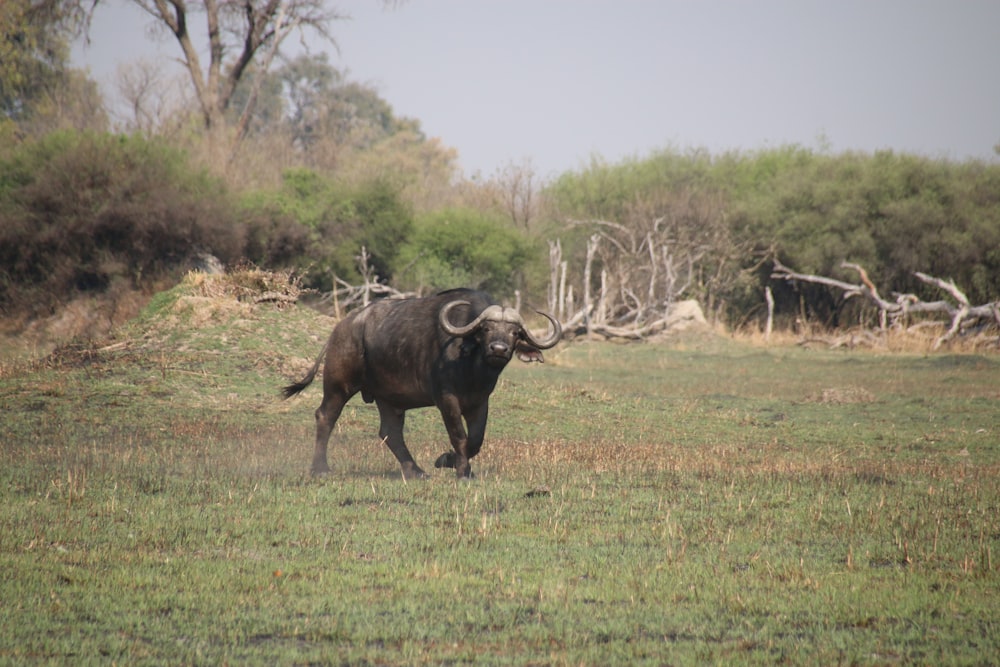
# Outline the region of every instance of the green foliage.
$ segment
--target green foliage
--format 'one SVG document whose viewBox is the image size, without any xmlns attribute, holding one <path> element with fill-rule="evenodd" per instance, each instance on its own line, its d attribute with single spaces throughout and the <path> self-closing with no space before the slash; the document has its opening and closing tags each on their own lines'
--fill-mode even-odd
<svg viewBox="0 0 1000 667">
<path fill-rule="evenodd" d="M 356 189 L 340 203 L 335 220 L 327 222 L 323 229 L 324 236 L 328 238 L 341 238 L 355 245 L 350 250 L 352 259 L 360 246 L 364 246 L 370 255 L 369 263 L 383 281 L 391 281 L 394 277 L 396 259 L 402 245 L 412 230 L 413 219 L 411 210 L 401 199 L 396 189 L 386 182 L 377 180 L 368 183 Z M 348 245 L 342 244 L 337 247 L 336 257 L 342 262 Z"/>
<path fill-rule="evenodd" d="M 329 290 L 334 276 L 354 283 L 360 279 L 358 256 L 364 247 L 369 254 L 369 265 L 382 281 L 392 280 L 396 270 L 396 258 L 413 225 L 413 214 L 394 187 L 384 180 L 369 181 L 356 187 L 345 186 L 308 168 L 285 171 L 282 189 L 276 192 L 256 192 L 245 198 L 242 208 L 271 222 L 262 224 L 272 231 L 262 233 L 265 238 L 283 228 L 282 238 L 290 239 L 291 246 L 299 247 L 305 234 L 309 242 L 302 244 L 303 254 L 293 260 L 310 269 L 307 284 Z M 299 226 L 301 234 L 290 231 Z"/>
<path fill-rule="evenodd" d="M 250 128 L 253 133 L 264 133 L 278 131 L 287 132 L 294 146 L 307 153 L 322 143 L 331 141 L 340 146 L 368 146 L 407 128 L 409 122 L 397 118 L 392 108 L 372 87 L 352 81 L 330 64 L 325 53 L 314 55 L 301 55 L 287 62 L 283 66 L 263 75 Z M 252 81 L 241 80 L 235 91 L 230 105 L 229 120 L 234 123 L 244 108 Z"/>
<path fill-rule="evenodd" d="M 59 78 L 68 58 L 67 36 L 59 30 L 60 16 L 57 6 L 52 6 L 52 10 L 35 8 L 30 0 L 7 0 L 0 8 L 0 116 L 17 118 L 30 113 L 30 103 L 35 91 Z"/>
<path fill-rule="evenodd" d="M 284 167 L 292 169 L 306 168 L 336 175 L 338 182 L 347 187 L 361 187 L 372 181 L 383 181 L 404 194 L 407 201 L 421 204 L 430 199 L 441 199 L 440 190 L 447 189 L 455 172 L 455 153 L 424 134 L 418 120 L 397 116 L 391 106 L 371 86 L 352 81 L 330 64 L 325 53 L 313 56 L 299 56 L 274 71 L 263 74 L 255 112 L 249 123 L 249 145 L 261 148 L 249 148 L 244 153 L 258 171 L 274 169 L 275 145 L 281 146 Z M 244 79 L 236 89 L 229 113 L 231 122 L 237 121 L 252 84 Z M 256 163 L 259 152 L 267 153 L 270 162 Z"/>
<path fill-rule="evenodd" d="M 581 220 L 603 219 L 633 225 L 628 216 L 644 202 L 656 201 L 658 190 L 699 192 L 722 196 L 727 206 L 718 212 L 731 234 L 721 239 L 732 248 L 741 248 L 741 262 L 723 267 L 728 278 L 714 297 L 730 304 L 733 323 L 760 309 L 762 288 L 769 283 L 769 266 L 760 267 L 753 286 L 737 273 L 758 264 L 775 253 L 783 263 L 801 272 L 825 275 L 856 282 L 858 277 L 840 265 L 846 261 L 862 265 L 884 295 L 910 292 L 933 301 L 944 296 L 913 277 L 916 270 L 955 281 L 974 303 L 985 303 L 1000 298 L 1000 269 L 996 249 L 1000 244 L 1000 165 L 977 162 L 958 163 L 890 152 L 819 154 L 796 145 L 747 153 L 729 153 L 713 158 L 699 152 L 681 153 L 667 151 L 613 166 L 597 161 L 581 172 L 565 174 L 547 190 L 558 218 Z M 779 311 L 797 313 L 802 297 L 810 314 L 836 325 L 845 306 L 834 292 L 818 286 L 801 286 L 797 293 L 787 284 L 775 284 Z M 727 253 L 720 248 L 703 270 L 713 272 Z"/>
<path fill-rule="evenodd" d="M 594 292 L 601 270 L 609 276 L 608 293 L 622 295 L 623 303 L 608 305 L 613 317 L 633 309 L 637 297 L 645 300 L 645 309 L 654 312 L 679 298 L 695 298 L 710 307 L 715 301 L 730 299 L 734 281 L 738 280 L 743 250 L 735 243 L 726 218 L 727 192 L 711 178 L 711 159 L 703 152 L 680 154 L 662 152 L 644 161 L 630 160 L 614 168 L 596 161 L 576 179 L 571 175 L 561 177 L 548 192 L 557 211 L 571 221 L 571 232 L 561 236 L 564 255 L 575 270 L 574 284 L 581 284 L 587 239 L 599 239 L 591 288 Z M 634 302 L 626 305 L 626 295 Z"/>
<path fill-rule="evenodd" d="M 616 164 L 609 164 L 598 158 L 593 159 L 588 167 L 578 172 L 565 173 L 546 189 L 545 194 L 551 205 L 561 216 L 618 221 L 627 216 L 630 209 L 639 200 L 662 191 L 698 187 L 709 189 L 712 185 L 708 179 L 712 165 L 711 157 L 703 151 L 677 152 L 664 149 L 643 160 L 631 158 Z"/>
<path fill-rule="evenodd" d="M 462 286 L 483 289 L 499 295 L 510 295 L 518 285 L 518 279 L 531 255 L 528 241 L 520 231 L 510 226 L 508 221 L 470 209 L 450 209 L 422 216 L 400 253 L 400 284 L 407 289 L 425 292 Z"/>
<path fill-rule="evenodd" d="M 0 309 L 41 313 L 79 292 L 103 290 L 118 280 L 141 289 L 174 272 L 197 252 L 210 252 L 226 263 L 237 260 L 243 252 L 243 229 L 233 218 L 225 190 L 213 177 L 191 170 L 184 156 L 161 142 L 132 137 L 63 132 L 17 146 L 0 165 Z"/>
<path fill-rule="evenodd" d="M 772 171 L 767 180 L 758 184 L 760 191 L 752 197 L 739 197 L 737 205 L 742 232 L 772 244 L 784 263 L 806 273 L 828 275 L 856 282 L 857 276 L 839 266 L 845 261 L 861 264 L 884 294 L 912 292 L 932 301 L 943 296 L 917 280 L 913 274 L 920 271 L 955 281 L 975 303 L 985 303 L 1000 296 L 1000 266 L 990 254 L 1000 241 L 1000 210 L 996 206 L 1000 168 L 979 163 L 957 164 L 883 151 L 874 155 L 848 153 L 837 156 L 798 154 L 794 163 Z M 831 317 L 831 311 L 817 307 L 824 289 L 808 288 L 815 295 L 811 304 L 817 315 Z"/>
<path fill-rule="evenodd" d="M 69 67 L 69 42 L 86 21 L 87 9 L 79 1 L 33 0 L 5 0 L 0 7 L 0 123 L 13 122 L 22 136 L 39 137 L 54 129 L 69 128 L 103 130 L 107 125 L 107 117 L 97 85 L 83 72 Z"/>
<path fill-rule="evenodd" d="M 212 300 L 176 288 L 107 348 L 64 351 L 36 368 L 0 376 L 0 504 L 0 567 L 10 574 L 0 584 L 7 623 L 0 637 L 0 654 L 6 662 L 157 664 L 328 664 L 440 665 L 771 664 L 996 664 L 1000 659 L 996 603 L 1000 498 L 996 360 L 980 356 L 881 355 L 751 347 L 705 336 L 661 345 L 561 345 L 546 353 L 547 365 L 511 365 L 493 397 L 487 440 L 472 483 L 456 483 L 450 470 L 404 484 L 395 462 L 378 440 L 378 409 L 357 399 L 345 408 L 331 451 L 332 476 L 307 478 L 318 386 L 299 400 L 278 402 L 276 389 L 310 365 L 331 323 L 309 309 Z M 447 446 L 434 408 L 408 412 L 408 438 L 417 461 L 429 462 Z"/>
<path fill-rule="evenodd" d="M 300 224 L 310 229 L 316 229 L 329 217 L 328 213 L 339 200 L 339 196 L 332 182 L 313 170 L 302 168 L 287 170 L 283 175 L 282 187 L 279 193 L 273 194 L 262 191 L 251 192 L 247 197 L 245 205 L 248 210 L 264 206 L 276 214 L 292 218 Z"/>
</svg>

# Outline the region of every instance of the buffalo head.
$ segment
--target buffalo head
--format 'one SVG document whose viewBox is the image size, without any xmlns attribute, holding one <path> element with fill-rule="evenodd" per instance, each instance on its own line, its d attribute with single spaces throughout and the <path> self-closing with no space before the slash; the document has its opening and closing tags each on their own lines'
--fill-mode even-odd
<svg viewBox="0 0 1000 667">
<path fill-rule="evenodd" d="M 562 332 L 560 324 L 548 314 L 537 311 L 552 323 L 554 333 L 541 340 L 534 338 L 525 326 L 522 317 L 516 309 L 491 304 L 470 322 L 464 325 L 455 325 L 450 318 L 450 313 L 455 307 L 471 305 L 468 301 L 456 300 L 444 305 L 439 314 L 439 322 L 442 330 L 455 337 L 463 337 L 474 336 L 483 351 L 486 362 L 492 366 L 501 368 L 507 364 L 515 351 L 523 362 L 542 361 L 541 350 L 552 348 L 560 339 Z"/>
</svg>

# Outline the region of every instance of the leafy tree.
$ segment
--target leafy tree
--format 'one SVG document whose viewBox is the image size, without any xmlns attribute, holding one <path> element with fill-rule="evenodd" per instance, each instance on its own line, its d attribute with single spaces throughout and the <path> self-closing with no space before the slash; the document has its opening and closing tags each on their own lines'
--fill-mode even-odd
<svg viewBox="0 0 1000 667">
<path fill-rule="evenodd" d="M 396 271 L 396 258 L 413 225 L 413 214 L 390 183 L 376 180 L 356 186 L 347 186 L 327 178 L 312 170 L 301 168 L 286 171 L 281 189 L 275 193 L 257 192 L 245 200 L 244 207 L 249 210 L 264 211 L 276 227 L 286 227 L 291 221 L 307 230 L 309 241 L 305 255 L 298 260 L 308 271 L 307 285 L 328 290 L 335 276 L 350 281 L 360 279 L 357 257 L 364 246 L 369 255 L 369 264 L 381 280 L 387 282 L 393 279 Z"/>
<path fill-rule="evenodd" d="M 82 72 L 69 67 L 69 40 L 83 28 L 87 16 L 79 3 L 54 0 L 6 0 L 0 7 L 0 132 L 3 125 L 15 125 L 22 136 L 37 136 L 64 126 L 80 129 L 105 129 L 107 120 L 96 84 Z"/>
<path fill-rule="evenodd" d="M 805 273 L 821 274 L 852 281 L 858 276 L 840 266 L 845 261 L 861 264 L 883 292 L 912 292 L 930 300 L 941 296 L 913 276 L 916 270 L 953 279 L 981 303 L 995 298 L 1000 291 L 1000 281 L 986 277 L 999 275 L 992 251 L 997 245 L 1000 228 L 996 188 L 1000 168 L 975 162 L 960 164 L 886 151 L 869 154 L 816 155 L 801 148 L 768 151 L 727 158 L 726 171 L 730 183 L 735 185 L 731 218 L 734 232 L 754 242 L 760 252 L 776 252 L 783 263 Z M 790 286 L 780 283 L 773 286 L 781 309 L 794 312 L 804 304 L 809 314 L 832 325 L 857 321 L 855 300 L 842 302 L 838 293 L 817 285 Z M 761 267 L 760 283 L 768 282 L 768 267 Z"/>
<path fill-rule="evenodd" d="M 431 208 L 448 198 L 456 172 L 456 153 L 437 140 L 426 138 L 417 120 L 396 116 L 391 106 L 371 87 L 352 81 L 329 64 L 324 54 L 296 58 L 264 76 L 256 112 L 249 124 L 249 134 L 240 155 L 238 168 L 253 171 L 250 180 L 260 181 L 260 175 L 304 167 L 328 175 L 334 175 L 346 188 L 361 188 L 372 181 L 382 181 L 397 190 L 401 198 L 417 209 Z M 248 86 L 239 86 L 234 95 L 236 109 Z"/>
<path fill-rule="evenodd" d="M 235 89 L 255 65 L 258 72 L 267 72 L 282 43 L 294 31 L 308 29 L 333 42 L 327 25 L 342 16 L 327 8 L 325 0 L 241 0 L 237 2 L 219 2 L 215 0 L 130 0 L 153 18 L 156 26 L 174 36 L 182 53 L 181 59 L 189 75 L 206 129 L 213 136 L 225 126 L 225 116 L 232 103 Z M 209 60 L 203 67 L 191 30 L 193 16 L 198 13 L 203 13 Z M 235 137 L 236 144 L 242 139 L 253 113 L 259 89 L 252 86 L 245 99 Z"/>
<path fill-rule="evenodd" d="M 366 147 L 407 127 L 407 123 L 396 118 L 392 108 L 373 88 L 350 80 L 341 72 L 329 65 L 326 53 L 314 57 L 301 56 L 289 63 L 276 73 L 280 79 L 289 102 L 288 122 L 295 145 L 307 150 L 326 136 L 340 145 Z"/>
<path fill-rule="evenodd" d="M 520 276 L 531 256 L 530 244 L 523 233 L 498 218 L 467 209 L 449 209 L 427 214 L 418 219 L 414 232 L 401 250 L 399 261 L 401 267 L 399 281 L 404 288 L 420 292 L 426 292 L 462 286 L 484 289 L 499 295 L 510 295 L 518 285 Z"/>
<path fill-rule="evenodd" d="M 578 291 L 584 280 L 585 254 L 588 243 L 598 262 L 591 272 L 590 293 L 597 294 L 602 270 L 607 280 L 607 316 L 637 322 L 656 320 L 678 298 L 697 298 L 710 308 L 725 298 L 738 273 L 743 249 L 735 241 L 725 217 L 727 198 L 724 190 L 710 181 L 711 159 L 704 153 L 695 151 L 684 154 L 661 152 L 646 160 L 627 160 L 619 165 L 609 165 L 597 160 L 579 174 L 565 174 L 544 192 L 550 208 L 561 220 L 563 228 L 553 230 L 564 242 L 563 247 Z M 585 235 L 566 233 L 570 230 L 585 230 Z"/>
<path fill-rule="evenodd" d="M 385 181 L 398 191 L 401 198 L 416 210 L 427 211 L 436 209 L 449 199 L 456 172 L 457 153 L 435 138 L 427 139 L 419 128 L 419 124 L 414 120 L 408 127 L 367 147 L 352 147 L 341 154 L 338 177 L 348 183 L 361 183 L 377 180 Z"/>
<path fill-rule="evenodd" d="M 259 73 L 253 81 L 261 83 L 257 103 L 248 125 L 248 132 L 258 134 L 271 132 L 279 125 L 289 136 L 291 142 L 306 158 L 322 144 L 332 144 L 342 150 L 347 147 L 366 148 L 396 133 L 418 127 L 415 121 L 396 118 L 392 108 L 373 88 L 350 80 L 340 71 L 329 64 L 327 54 L 322 53 L 315 55 L 301 55 L 271 72 Z M 227 115 L 234 122 L 250 93 L 251 84 L 243 81 L 233 93 L 233 107 Z"/>
</svg>

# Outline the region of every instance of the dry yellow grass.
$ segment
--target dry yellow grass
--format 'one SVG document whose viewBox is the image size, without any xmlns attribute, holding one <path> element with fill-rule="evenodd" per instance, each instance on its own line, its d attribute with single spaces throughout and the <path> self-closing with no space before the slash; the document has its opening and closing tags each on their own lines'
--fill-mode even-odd
<svg viewBox="0 0 1000 667">
<path fill-rule="evenodd" d="M 871 350 L 882 352 L 917 354 L 946 353 L 1000 353 L 1000 338 L 995 330 L 966 335 L 960 335 L 935 350 L 935 343 L 947 328 L 943 322 L 928 322 L 921 326 L 913 326 L 906 329 L 895 328 L 884 331 L 869 329 L 825 330 L 815 329 L 804 333 L 788 329 L 775 330 L 768 336 L 756 329 L 746 328 L 721 334 L 730 336 L 735 340 L 759 347 L 801 346 L 822 349 Z"/>
</svg>

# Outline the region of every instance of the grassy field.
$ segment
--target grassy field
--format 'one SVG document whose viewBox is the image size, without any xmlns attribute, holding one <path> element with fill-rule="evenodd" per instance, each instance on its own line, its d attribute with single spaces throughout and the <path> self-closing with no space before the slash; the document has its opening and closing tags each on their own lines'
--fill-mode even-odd
<svg viewBox="0 0 1000 667">
<path fill-rule="evenodd" d="M 1000 642 L 1000 357 L 967 354 L 881 354 L 750 345 L 711 335 L 689 336 L 658 344 L 562 343 L 539 365 L 511 364 L 494 396 L 486 445 L 474 464 L 477 481 L 457 484 L 451 471 L 436 471 L 427 481 L 403 482 L 393 457 L 377 441 L 377 411 L 357 400 L 346 409 L 331 446 L 332 477 L 308 477 L 318 383 L 297 400 L 278 401 L 278 388 L 307 369 L 333 323 L 305 308 L 278 309 L 206 293 L 191 282 L 157 298 L 139 318 L 102 345 L 65 348 L 35 367 L 6 365 L 0 377 L 0 560 L 0 663 L 105 664 L 595 665 L 614 664 L 999 664 Z M 407 420 L 410 447 L 425 470 L 447 446 L 438 414 L 424 409 Z"/>
</svg>

